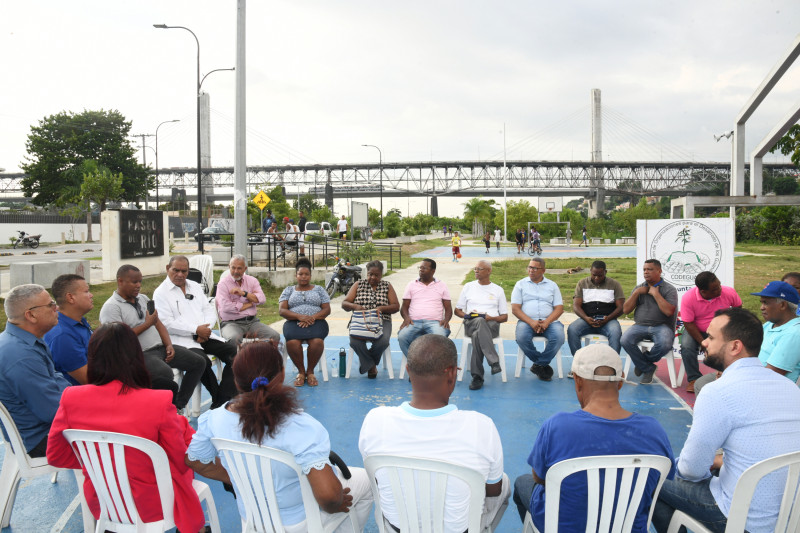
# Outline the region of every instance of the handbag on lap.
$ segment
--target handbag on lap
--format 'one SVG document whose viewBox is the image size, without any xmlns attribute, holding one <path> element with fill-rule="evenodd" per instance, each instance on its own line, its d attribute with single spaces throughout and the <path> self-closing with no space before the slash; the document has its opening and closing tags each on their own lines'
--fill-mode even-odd
<svg viewBox="0 0 800 533">
<path fill-rule="evenodd" d="M 375 308 L 370 310 L 359 310 L 353 311 L 349 327 L 350 336 L 360 340 L 369 341 L 375 340 L 381 337 L 383 332 L 382 323 L 382 317 Z"/>
</svg>

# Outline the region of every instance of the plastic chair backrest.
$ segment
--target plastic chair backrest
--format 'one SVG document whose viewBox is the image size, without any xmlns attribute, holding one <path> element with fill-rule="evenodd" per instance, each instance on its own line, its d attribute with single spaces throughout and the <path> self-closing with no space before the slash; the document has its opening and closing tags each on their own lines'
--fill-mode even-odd
<svg viewBox="0 0 800 533">
<path fill-rule="evenodd" d="M 210 255 L 194 255 L 189 258 L 189 267 L 199 270 L 202 276 L 201 286 L 202 286 L 207 297 L 210 297 L 214 286 L 213 275 L 213 261 Z"/>
<path fill-rule="evenodd" d="M 32 471 L 36 467 L 47 466 L 46 458 L 36 458 L 32 459 L 27 453 L 21 436 L 13 419 L 8 411 L 2 403 L 0 403 L 0 421 L 5 429 L 8 438 L 3 437 L 10 445 L 10 450 L 7 446 L 6 450 L 11 452 L 11 458 L 7 454 L 4 460 L 16 460 L 19 466 L 19 475 L 22 477 L 31 477 L 42 474 Z M 57 470 L 54 466 L 51 470 L 55 471 Z"/>
<path fill-rule="evenodd" d="M 470 468 L 443 461 L 421 458 L 384 455 L 373 455 L 365 458 L 364 463 L 371 484 L 375 505 L 375 516 L 380 533 L 387 533 L 387 529 L 381 508 L 379 491 L 375 477 L 378 470 L 384 470 L 383 474 L 387 475 L 391 488 L 391 497 L 397 509 L 400 524 L 393 524 L 405 533 L 438 533 L 443 532 L 446 491 L 448 478 L 452 476 L 459 479 L 468 485 L 470 493 L 469 502 L 468 533 L 479 533 L 481 529 L 481 518 L 485 497 L 485 481 L 479 472 Z M 389 528 L 388 533 L 395 533 Z"/>
<path fill-rule="evenodd" d="M 237 498 L 241 498 L 246 514 L 244 532 L 282 533 L 284 529 L 278 508 L 277 496 L 272 479 L 272 460 L 281 463 L 295 471 L 298 475 L 306 517 L 306 530 L 310 533 L 320 533 L 324 531 L 319 507 L 307 478 L 291 453 L 280 450 L 251 443 L 212 438 L 211 442 L 226 462 L 226 467 L 236 491 Z M 347 513 L 342 513 L 341 522 L 348 517 Z"/>
<path fill-rule="evenodd" d="M 726 529 L 726 533 L 745 531 L 746 522 L 754 493 L 760 481 L 766 476 L 780 469 L 788 467 L 784 492 L 775 529 L 776 532 L 794 532 L 800 530 L 800 452 L 793 452 L 764 460 L 753 465 L 744 471 L 737 482 L 732 499 Z"/>
<path fill-rule="evenodd" d="M 618 455 L 616 456 L 593 456 L 564 460 L 552 466 L 546 473 L 545 533 L 556 533 L 558 528 L 561 486 L 564 479 L 573 474 L 585 471 L 587 476 L 587 531 L 612 532 L 628 533 L 632 529 L 646 486 L 650 471 L 655 470 L 659 472 L 659 480 L 651 499 L 654 503 L 672 464 L 668 457 L 653 455 Z M 616 494 L 618 472 L 622 473 L 619 486 L 619 495 L 615 506 L 615 498 L 604 496 Z M 655 505 L 651 505 L 647 523 L 649 527 Z M 604 472 L 604 484 L 600 485 L 600 471 Z"/>
<path fill-rule="evenodd" d="M 173 513 L 174 496 L 168 460 L 165 452 L 157 443 L 143 438 L 119 433 L 71 429 L 63 431 L 64 438 L 69 442 L 86 471 L 97 494 L 100 507 L 100 518 L 97 523 L 97 531 L 108 529 L 108 524 L 122 525 L 124 527 L 113 527 L 113 531 L 163 531 L 175 527 Z M 125 447 L 137 450 L 149 456 L 153 466 L 163 514 L 163 521 L 145 524 L 140 517 L 133 498 L 128 477 L 125 453 Z"/>
</svg>

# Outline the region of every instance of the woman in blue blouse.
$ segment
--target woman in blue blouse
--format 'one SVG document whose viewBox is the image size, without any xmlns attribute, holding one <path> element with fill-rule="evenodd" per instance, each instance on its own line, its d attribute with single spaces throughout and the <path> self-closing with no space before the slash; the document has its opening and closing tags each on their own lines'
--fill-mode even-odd
<svg viewBox="0 0 800 533">
<path fill-rule="evenodd" d="M 279 297 L 279 314 L 286 320 L 283 330 L 287 351 L 298 372 L 294 382 L 294 386 L 302 386 L 306 381 L 311 387 L 319 385 L 314 373 L 314 369 L 322 356 L 324 348 L 324 339 L 328 333 L 328 323 L 323 319 L 330 314 L 330 298 L 323 287 L 311 284 L 311 263 L 307 258 L 300 258 L 296 265 L 296 285 L 287 287 Z M 308 362 L 304 366 L 302 345 L 304 341 L 308 344 L 307 354 Z"/>
</svg>

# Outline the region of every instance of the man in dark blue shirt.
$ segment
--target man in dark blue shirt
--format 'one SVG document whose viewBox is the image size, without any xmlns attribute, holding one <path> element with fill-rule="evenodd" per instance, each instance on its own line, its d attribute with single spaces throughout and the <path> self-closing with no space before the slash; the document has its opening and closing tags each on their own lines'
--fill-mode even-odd
<svg viewBox="0 0 800 533">
<path fill-rule="evenodd" d="M 92 331 L 90 326 L 84 315 L 93 309 L 93 298 L 88 284 L 83 277 L 75 274 L 60 275 L 53 281 L 52 288 L 53 295 L 58 306 L 58 324 L 47 333 L 44 338 L 51 352 L 56 371 L 61 372 L 72 385 L 79 385 L 87 383 L 88 344 Z"/>
<path fill-rule="evenodd" d="M 42 338 L 58 321 L 56 304 L 41 285 L 26 284 L 15 287 L 8 294 L 4 306 L 8 321 L 4 332 L 0 333 L 0 401 L 10 413 L 23 440 L 25 448 L 32 457 L 42 457 L 46 456 L 47 436 L 63 391 L 69 384 L 60 373 L 56 372 L 47 346 Z"/>
</svg>

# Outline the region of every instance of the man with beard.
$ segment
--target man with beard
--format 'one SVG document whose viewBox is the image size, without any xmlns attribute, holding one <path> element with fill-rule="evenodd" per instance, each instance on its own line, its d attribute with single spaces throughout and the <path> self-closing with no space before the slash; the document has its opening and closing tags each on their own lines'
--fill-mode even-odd
<svg viewBox="0 0 800 533">
<path fill-rule="evenodd" d="M 262 339 L 268 339 L 277 346 L 280 339 L 280 334 L 269 326 L 260 322 L 257 313 L 257 306 L 263 304 L 266 299 L 259 282 L 255 277 L 246 274 L 247 268 L 246 260 L 243 255 L 235 254 L 229 262 L 229 276 L 225 276 L 220 279 L 217 289 L 216 303 L 221 323 L 221 335 L 236 347 L 246 335 Z"/>
<path fill-rule="evenodd" d="M 701 343 L 706 353 L 705 365 L 725 372 L 721 378 L 705 387 L 695 404 L 693 423 L 677 463 L 678 474 L 674 480 L 667 480 L 661 490 L 653 515 L 653 524 L 659 533 L 666 532 L 674 510 L 682 511 L 712 530 L 722 532 L 725 528 L 735 487 L 744 470 L 760 461 L 783 454 L 800 451 L 800 390 L 795 384 L 762 365 L 758 358 L 763 336 L 762 323 L 750 312 L 740 308 L 718 310 L 707 329 L 708 337 Z M 752 499 L 746 525 L 748 531 L 774 531 L 782 497 L 784 482 L 759 483 Z M 719 469 L 719 477 L 713 477 L 711 470 Z"/>
</svg>

